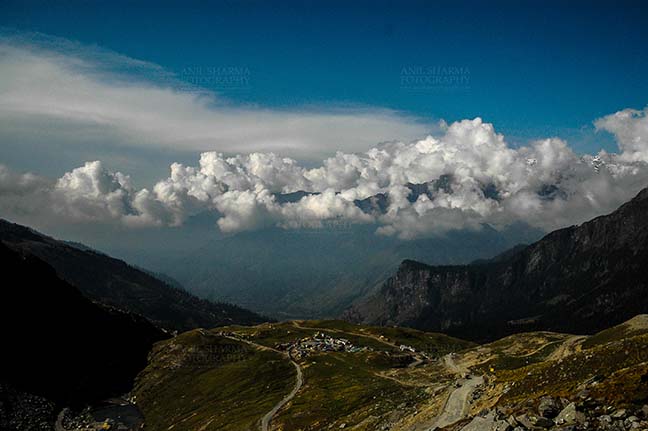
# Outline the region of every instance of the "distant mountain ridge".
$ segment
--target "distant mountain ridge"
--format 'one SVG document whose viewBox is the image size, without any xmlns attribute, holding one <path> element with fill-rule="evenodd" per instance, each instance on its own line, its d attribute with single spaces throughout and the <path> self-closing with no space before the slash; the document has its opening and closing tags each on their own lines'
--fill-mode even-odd
<svg viewBox="0 0 648 431">
<path fill-rule="evenodd" d="M 118 259 L 113 258 L 83 245 L 66 243 L 41 234 L 30 228 L 0 219 L 0 242 L 25 256 L 34 256 L 46 262 L 54 268 L 59 276 L 80 290 L 85 296 L 97 302 L 142 315 L 163 328 L 182 331 L 199 327 L 213 327 L 231 324 L 258 324 L 268 319 L 234 305 L 212 302 L 198 298 Z"/>
<path fill-rule="evenodd" d="M 619 323 L 635 315 L 648 311 L 648 272 L 644 269 L 648 258 L 648 189 L 644 189 L 633 199 L 609 215 L 598 217 L 588 222 L 552 232 L 534 244 L 507 252 L 489 261 L 479 261 L 469 265 L 445 266 L 431 266 L 409 260 L 403 261 L 395 276 L 386 281 L 377 294 L 352 306 L 344 313 L 346 320 L 371 324 L 409 326 L 421 329 L 438 331 L 473 340 L 489 340 L 512 333 L 529 330 L 544 330 L 591 333 Z"/>
<path fill-rule="evenodd" d="M 237 303 L 246 308 L 282 319 L 305 318 L 325 318 L 338 315 L 358 298 L 371 293 L 393 273 L 404 258 L 412 257 L 431 263 L 465 263 L 503 251 L 521 242 L 529 243 L 540 237 L 540 232 L 525 226 L 513 226 L 501 232 L 487 225 L 478 230 L 451 231 L 434 237 L 407 240 L 376 234 L 376 225 L 331 224 L 322 227 L 289 230 L 278 228 L 244 232 L 220 238 L 215 237 L 199 249 L 188 252 L 161 264 L 152 263 L 147 266 L 177 279 L 190 291 L 201 297 Z"/>
</svg>

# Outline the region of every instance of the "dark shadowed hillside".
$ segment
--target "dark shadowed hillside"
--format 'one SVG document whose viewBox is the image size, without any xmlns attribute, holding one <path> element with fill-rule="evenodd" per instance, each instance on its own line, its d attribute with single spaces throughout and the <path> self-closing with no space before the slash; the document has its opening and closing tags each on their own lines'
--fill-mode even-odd
<svg viewBox="0 0 648 431">
<path fill-rule="evenodd" d="M 228 324 L 254 324 L 267 320 L 258 315 L 234 305 L 217 303 L 199 299 L 183 290 L 172 286 L 143 271 L 137 269 L 122 261 L 84 247 L 73 245 L 48 237 L 23 226 L 0 220 L 0 241 L 8 247 L 26 256 L 34 256 L 46 262 L 54 268 L 59 276 L 80 290 L 84 295 L 93 300 L 142 315 L 163 327 L 176 330 L 185 330 L 197 327 L 213 327 Z"/>
<path fill-rule="evenodd" d="M 648 275 L 645 265 L 648 260 L 648 189 L 644 189 L 632 200 L 611 214 L 599 217 L 581 225 L 554 231 L 538 242 L 489 261 L 459 266 L 430 266 L 412 261 L 403 261 L 395 276 L 387 281 L 376 295 L 354 306 L 346 312 L 347 319 L 358 322 L 386 325 L 403 325 L 429 330 L 441 330 L 453 335 L 475 340 L 493 339 L 502 335 L 523 331 L 540 329 L 573 332 L 592 332 L 606 328 L 648 310 Z"/>
<path fill-rule="evenodd" d="M 34 256 L 24 256 L 0 243 L 0 260 L 2 264 L 4 281 L 0 294 L 0 323 L 3 330 L 3 364 L 0 368 L 0 429 L 47 429 L 31 427 L 38 421 L 53 422 L 53 414 L 63 406 L 80 406 L 129 391 L 136 375 L 146 365 L 147 355 L 153 343 L 169 336 L 142 317 L 98 304 L 87 299 L 74 287 L 57 277 L 53 268 Z"/>
</svg>

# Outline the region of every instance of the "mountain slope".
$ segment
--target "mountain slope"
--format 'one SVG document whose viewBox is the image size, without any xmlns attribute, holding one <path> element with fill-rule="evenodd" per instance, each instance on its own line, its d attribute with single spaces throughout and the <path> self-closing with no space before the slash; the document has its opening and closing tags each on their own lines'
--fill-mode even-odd
<svg viewBox="0 0 648 431">
<path fill-rule="evenodd" d="M 324 318 L 338 315 L 358 298 L 366 295 L 381 284 L 395 271 L 402 260 L 409 257 L 432 263 L 464 263 L 502 251 L 520 242 L 529 242 L 540 237 L 539 232 L 520 226 L 500 232 L 488 226 L 476 231 L 453 231 L 441 236 L 406 241 L 391 237 L 375 234 L 376 225 L 332 225 L 321 228 L 288 230 L 279 228 L 248 232 L 212 239 L 197 251 L 186 253 L 172 261 L 150 267 L 164 271 L 181 282 L 191 292 L 210 299 L 231 301 L 250 309 L 281 318 Z"/>
<path fill-rule="evenodd" d="M 401 381 L 394 373 L 405 372 L 409 363 L 412 371 L 418 371 L 417 365 L 441 363 L 434 360 L 449 352 L 474 347 L 472 343 L 438 334 L 417 331 L 355 326 L 337 321 L 293 321 L 246 327 L 231 327 L 189 331 L 155 346 L 149 358 L 149 365 L 138 377 L 134 392 L 147 424 L 147 430 L 206 431 L 216 430 L 223 431 L 259 430 L 262 419 L 292 390 L 298 378 L 295 366 L 303 372 L 303 383 L 290 402 L 270 416 L 270 430 L 294 430 L 345 429 L 367 430 L 390 429 L 379 425 L 397 409 L 410 411 L 418 403 L 431 397 L 426 388 L 439 384 L 437 370 L 433 368 L 429 376 L 416 378 L 408 375 Z M 415 354 L 400 352 L 399 345 L 405 343 L 422 350 Z"/>
<path fill-rule="evenodd" d="M 58 278 L 53 268 L 34 256 L 24 256 L 0 243 L 0 260 L 3 266 L 4 283 L 0 293 L 0 325 L 3 329 L 3 363 L 0 369 L 0 429 L 28 429 L 30 421 L 43 420 L 51 423 L 54 412 L 64 406 L 80 406 L 129 391 L 136 375 L 146 364 L 148 353 L 154 343 L 169 336 L 142 317 L 91 302 L 70 284 Z M 37 408 L 33 408 L 34 400 L 38 400 Z"/>
<path fill-rule="evenodd" d="M 227 304 L 219 304 L 199 299 L 180 289 L 172 287 L 149 274 L 135 268 L 122 261 L 84 247 L 74 245 L 48 237 L 23 226 L 0 220 L 0 241 L 8 247 L 26 256 L 35 256 L 51 265 L 60 277 L 77 288 L 86 296 L 95 301 L 142 315 L 163 327 L 175 330 L 186 330 L 198 327 L 213 327 L 230 323 L 247 324 L 261 323 L 266 319 L 242 308 Z"/>
<path fill-rule="evenodd" d="M 373 324 L 410 326 L 427 330 L 441 330 L 450 334 L 474 340 L 485 340 L 520 331 L 541 329 L 574 332 L 592 332 L 606 328 L 648 310 L 648 273 L 643 269 L 648 256 L 648 189 L 644 189 L 632 200 L 611 214 L 599 217 L 583 224 L 555 231 L 530 246 L 484 263 L 458 266 L 431 266 L 408 260 L 402 263 L 395 276 L 389 279 L 376 295 L 353 306 L 344 314 L 347 320 Z"/>
<path fill-rule="evenodd" d="M 591 337 L 543 331 L 517 334 L 486 344 L 479 345 L 440 334 L 401 328 L 373 327 L 338 321 L 298 321 L 264 324 L 253 327 L 232 327 L 190 331 L 155 345 L 146 369 L 139 374 L 134 390 L 149 430 L 256 430 L 270 413 L 269 430 L 309 430 L 404 431 L 442 429 L 447 431 L 492 430 L 627 430 L 648 428 L 648 371 L 648 316 L 643 315 Z M 277 411 L 272 409 L 288 394 L 291 399 Z"/>
</svg>

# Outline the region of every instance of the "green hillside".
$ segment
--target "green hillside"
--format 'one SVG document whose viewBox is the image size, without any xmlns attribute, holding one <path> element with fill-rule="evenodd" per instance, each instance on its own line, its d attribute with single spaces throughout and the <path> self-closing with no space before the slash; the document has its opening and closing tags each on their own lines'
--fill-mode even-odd
<svg viewBox="0 0 648 431">
<path fill-rule="evenodd" d="M 648 401 L 648 333 L 643 330 L 646 316 L 639 316 L 621 325 L 589 337 L 547 332 L 535 332 L 516 334 L 491 343 L 479 345 L 443 335 L 402 328 L 355 325 L 339 321 L 295 321 L 263 324 L 251 327 L 233 326 L 188 332 L 156 345 L 146 369 L 139 375 L 134 393 L 146 420 L 148 430 L 266 430 L 324 430 L 333 429 L 414 431 L 438 427 L 450 430 L 460 430 L 471 422 L 495 424 L 510 415 L 521 429 L 533 429 L 537 422 L 558 429 L 558 419 L 539 417 L 540 400 L 549 398 L 559 409 L 578 408 L 580 419 L 602 414 L 601 408 L 635 411 Z"/>
</svg>

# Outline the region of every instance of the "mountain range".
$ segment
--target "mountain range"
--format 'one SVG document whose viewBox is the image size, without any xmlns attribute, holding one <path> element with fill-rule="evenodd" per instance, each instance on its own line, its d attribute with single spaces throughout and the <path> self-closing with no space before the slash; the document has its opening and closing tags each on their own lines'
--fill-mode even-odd
<svg viewBox="0 0 648 431">
<path fill-rule="evenodd" d="M 228 324 L 251 324 L 266 321 L 263 317 L 236 306 L 199 299 L 185 291 L 173 280 L 136 268 L 82 244 L 56 240 L 23 226 L 0 220 L 0 260 L 2 264 L 4 281 L 0 294 L 0 324 L 3 329 L 3 364 L 0 368 L 0 430 L 50 430 L 69 410 L 80 411 L 90 405 L 99 406 L 114 397 L 123 397 L 131 390 L 136 376 L 147 365 L 147 356 L 156 342 L 172 337 L 173 333 L 204 326 L 211 327 Z M 115 417 L 133 416 L 137 423 L 139 413 L 134 406 L 119 398 L 112 408 L 100 407 L 98 413 L 109 411 Z"/>
<path fill-rule="evenodd" d="M 642 312 L 648 311 L 648 275 L 644 266 L 648 258 L 648 189 L 644 189 L 633 199 L 612 213 L 584 223 L 555 231 L 529 246 L 515 248 L 493 259 L 467 265 L 433 266 L 410 260 L 403 261 L 395 275 L 385 282 L 375 295 L 360 300 L 345 312 L 345 319 L 370 324 L 407 326 L 428 330 L 434 330 L 473 340 L 483 341 L 522 331 L 547 330 L 580 333 L 591 333 L 611 326 Z"/>
<path fill-rule="evenodd" d="M 270 228 L 224 236 L 217 235 L 212 224 L 204 237 L 211 238 L 196 249 L 155 259 L 154 255 L 142 260 L 127 251 L 125 255 L 153 270 L 165 272 L 182 283 L 190 292 L 210 300 L 231 302 L 260 313 L 281 319 L 306 318 L 329 318 L 337 316 L 356 300 L 370 293 L 393 273 L 404 259 L 411 258 L 430 263 L 466 263 L 475 259 L 489 257 L 522 242 L 530 242 L 540 237 L 542 232 L 522 225 L 515 225 L 499 231 L 485 224 L 476 230 L 453 231 L 427 238 L 405 240 L 376 234 L 376 225 L 355 225 L 330 223 L 320 227 L 294 229 Z"/>
<path fill-rule="evenodd" d="M 413 259 L 430 264 L 465 264 L 477 259 L 488 258 L 521 243 L 527 244 L 540 238 L 545 232 L 521 223 L 497 229 L 485 223 L 475 228 L 454 230 L 413 239 L 377 234 L 378 224 L 356 224 L 337 219 L 313 224 L 306 223 L 298 228 L 264 227 L 254 230 L 225 234 L 217 228 L 218 211 L 204 211 L 188 218 L 182 226 L 133 229 L 110 227 L 100 232 L 86 232 L 81 224 L 54 232 L 58 237 L 69 238 L 92 246 L 159 274 L 163 273 L 176 280 L 194 295 L 214 301 L 232 303 L 261 314 L 280 319 L 309 318 L 330 318 L 338 316 L 356 300 L 371 293 L 396 271 L 403 259 Z M 424 195 L 431 199 L 441 192 L 452 193 L 450 177 L 446 175 L 427 183 L 407 184 L 409 191 L 408 199 L 413 202 Z M 354 202 L 365 213 L 384 214 L 388 195 L 379 194 Z M 299 191 L 292 193 L 276 193 L 273 198 L 279 203 L 296 202 L 314 192 Z M 492 186 L 484 185 L 482 190 L 490 199 L 498 199 L 498 192 Z"/>
<path fill-rule="evenodd" d="M 6 280 L 0 293 L 0 323 L 5 330 L 2 347 L 8 353 L 0 370 L 0 430 L 142 429 L 217 430 L 269 429 L 387 429 L 407 431 L 436 428 L 449 430 L 512 429 L 625 429 L 648 426 L 646 348 L 648 325 L 647 277 L 642 270 L 648 256 L 648 192 L 647 188 L 616 211 L 583 224 L 555 231 L 529 246 L 516 246 L 497 256 L 464 265 L 431 266 L 409 259 L 372 295 L 359 300 L 344 316 L 361 324 L 327 320 L 263 322 L 263 317 L 238 307 L 201 300 L 182 290 L 174 279 L 137 268 L 81 244 L 56 240 L 23 226 L 0 221 L 0 255 Z M 321 242 L 320 254 L 330 253 L 354 235 Z M 360 242 L 358 247 L 371 247 L 371 243 Z M 423 327 L 426 331 L 395 326 Z M 281 261 L 281 254 L 266 258 Z M 593 428 L 592 423 L 612 424 Z"/>
</svg>

